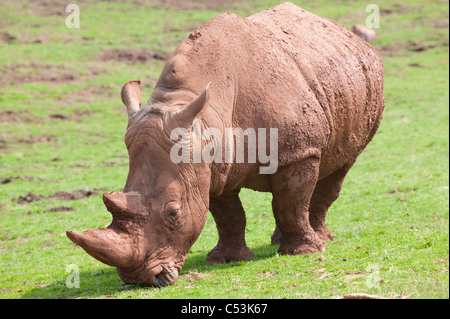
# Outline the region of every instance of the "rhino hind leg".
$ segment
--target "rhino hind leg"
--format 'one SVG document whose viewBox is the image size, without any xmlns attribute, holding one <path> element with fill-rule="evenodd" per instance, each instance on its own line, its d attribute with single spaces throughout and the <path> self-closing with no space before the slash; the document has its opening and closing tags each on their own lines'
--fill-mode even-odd
<svg viewBox="0 0 450 319">
<path fill-rule="evenodd" d="M 281 243 L 281 237 L 282 237 L 280 229 L 276 226 L 274 231 L 271 237 L 271 245 L 277 245 Z"/>
<path fill-rule="evenodd" d="M 329 208 L 338 197 L 345 177 L 354 162 L 354 160 L 318 182 L 313 193 L 310 203 L 309 210 L 309 219 L 312 227 L 320 238 L 324 241 L 333 240 L 334 238 L 334 234 L 328 230 L 325 224 L 326 215 Z"/>
<path fill-rule="evenodd" d="M 271 181 L 273 196 L 272 205 L 277 227 L 272 238 L 272 243 L 280 242 L 279 254 L 303 254 L 320 252 L 324 251 L 324 247 L 323 242 L 310 225 L 309 214 L 308 207 L 318 178 L 319 158 L 311 157 L 300 162 L 294 163 L 278 169 L 276 173 L 271 176 Z"/>
<path fill-rule="evenodd" d="M 219 197 L 210 199 L 210 210 L 213 216 L 217 226 L 219 237 L 218 243 L 214 249 L 210 251 L 205 262 L 209 264 L 225 263 L 250 259 L 255 255 L 247 248 L 245 240 L 245 228 L 246 222 L 245 213 L 237 193 L 229 195 L 223 195 Z"/>
</svg>

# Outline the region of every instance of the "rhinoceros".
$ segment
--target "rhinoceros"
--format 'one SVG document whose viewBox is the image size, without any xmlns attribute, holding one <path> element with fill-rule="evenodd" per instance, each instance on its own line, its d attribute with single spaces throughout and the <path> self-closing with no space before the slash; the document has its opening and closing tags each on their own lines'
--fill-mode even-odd
<svg viewBox="0 0 450 319">
<path fill-rule="evenodd" d="M 271 193 L 275 227 L 271 242 L 279 245 L 279 254 L 304 254 L 324 251 L 324 241 L 333 240 L 334 234 L 326 228 L 325 219 L 328 209 L 338 197 L 345 176 L 378 129 L 384 107 L 383 83 L 384 67 L 379 55 L 367 42 L 333 21 L 308 12 L 290 3 L 284 3 L 245 18 L 229 13 L 218 15 L 190 34 L 176 48 L 167 61 L 147 103 L 141 107 L 141 81 L 129 81 L 122 87 L 121 98 L 127 108 L 128 118 L 125 142 L 129 155 L 129 172 L 123 191 L 106 192 L 102 199 L 113 218 L 109 227 L 79 233 L 67 230 L 67 236 L 93 257 L 108 265 L 116 267 L 121 280 L 131 284 L 166 286 L 175 282 L 190 249 L 201 233 L 210 210 L 218 229 L 218 244 L 207 254 L 206 263 L 223 263 L 250 259 L 254 256 L 245 241 L 246 216 L 238 194 L 242 188 Z M 248 128 L 267 130 L 258 139 L 268 141 L 270 129 L 276 129 L 276 169 L 268 173 L 260 170 L 267 162 L 249 160 L 251 153 L 245 154 L 244 160 L 237 161 L 236 149 L 247 151 L 250 141 L 249 134 L 234 134 L 238 128 L 245 133 Z M 173 161 L 173 149 L 185 136 L 172 132 L 187 132 L 187 147 L 197 142 L 204 148 L 214 137 L 198 138 L 209 127 L 222 134 L 220 148 L 213 151 L 223 155 L 221 161 Z M 226 151 L 233 160 L 224 160 Z M 194 151 L 189 147 L 191 159 Z"/>
</svg>

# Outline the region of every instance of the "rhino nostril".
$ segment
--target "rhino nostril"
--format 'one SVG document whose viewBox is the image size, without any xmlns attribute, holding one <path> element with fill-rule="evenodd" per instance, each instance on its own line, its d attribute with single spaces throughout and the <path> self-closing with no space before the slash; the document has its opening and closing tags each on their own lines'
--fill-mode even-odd
<svg viewBox="0 0 450 319">
<path fill-rule="evenodd" d="M 167 277 L 162 273 L 161 273 L 156 276 L 155 277 L 155 286 L 160 287 L 162 287 L 167 286 L 171 284 Z"/>
<path fill-rule="evenodd" d="M 172 284 L 177 280 L 178 276 L 178 270 L 172 264 L 172 267 L 164 268 L 163 268 L 162 272 L 155 276 L 155 286 L 161 287 L 166 286 L 168 286 Z"/>
</svg>

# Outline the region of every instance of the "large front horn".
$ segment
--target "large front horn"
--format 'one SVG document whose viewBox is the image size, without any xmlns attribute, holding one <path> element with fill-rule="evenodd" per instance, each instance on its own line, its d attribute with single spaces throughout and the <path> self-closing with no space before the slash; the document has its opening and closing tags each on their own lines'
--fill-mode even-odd
<svg viewBox="0 0 450 319">
<path fill-rule="evenodd" d="M 148 215 L 147 210 L 143 205 L 142 197 L 139 193 L 135 192 L 124 193 L 120 192 L 111 192 L 103 194 L 103 200 L 108 210 L 113 216 L 113 222 L 109 227 L 86 231 L 79 233 L 68 230 L 66 234 L 71 241 L 80 246 L 90 255 L 103 263 L 119 268 L 129 268 L 140 264 L 144 256 L 146 246 L 146 242 L 143 236 L 143 230 L 142 226 Z"/>
<path fill-rule="evenodd" d="M 109 228 L 100 228 L 102 229 L 88 230 L 82 233 L 77 233 L 69 230 L 65 233 L 71 241 L 80 246 L 90 255 L 96 259 L 110 266 L 121 268 L 128 268 L 134 266 L 139 260 L 134 253 L 137 247 L 133 247 L 133 243 L 129 234 Z"/>
</svg>

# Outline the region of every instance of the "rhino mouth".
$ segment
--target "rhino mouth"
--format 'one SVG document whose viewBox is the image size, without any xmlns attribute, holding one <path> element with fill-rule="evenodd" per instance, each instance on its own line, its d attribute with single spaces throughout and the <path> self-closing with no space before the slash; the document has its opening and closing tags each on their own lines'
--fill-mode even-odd
<svg viewBox="0 0 450 319">
<path fill-rule="evenodd" d="M 160 264 L 150 269 L 144 266 L 132 269 L 128 268 L 117 268 L 118 273 L 120 278 L 125 282 L 129 284 L 135 284 L 148 286 L 161 287 L 172 285 L 177 279 L 183 263 L 176 263 L 172 261 L 164 264 Z"/>
</svg>

